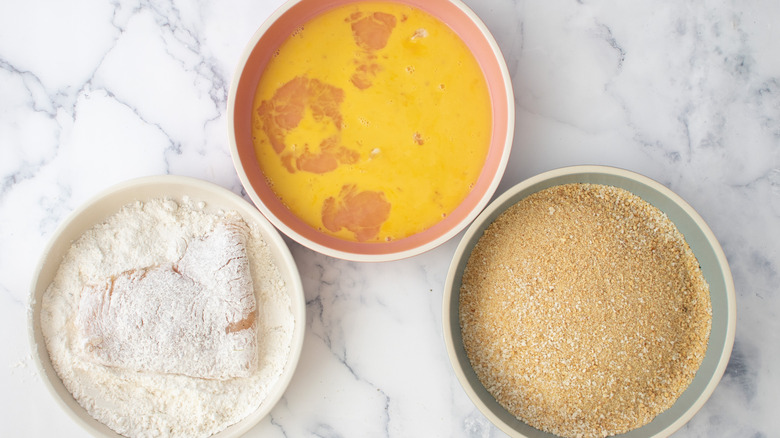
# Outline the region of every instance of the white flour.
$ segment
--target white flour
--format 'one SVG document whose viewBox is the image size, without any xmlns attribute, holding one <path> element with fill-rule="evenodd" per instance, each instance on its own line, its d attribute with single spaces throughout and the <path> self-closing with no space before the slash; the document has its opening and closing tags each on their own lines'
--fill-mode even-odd
<svg viewBox="0 0 780 438">
<path fill-rule="evenodd" d="M 203 203 L 195 203 L 185 198 L 181 204 L 163 199 L 128 205 L 104 222 L 87 231 L 72 245 L 42 300 L 41 327 L 53 365 L 64 384 L 78 402 L 95 418 L 120 434 L 135 437 L 176 436 L 207 437 L 239 421 L 257 409 L 281 374 L 289 354 L 294 321 L 285 284 L 258 229 L 251 226 L 246 246 L 257 302 L 258 368 L 250 377 L 225 380 L 208 380 L 173 374 L 144 373 L 103 366 L 83 360 L 75 323 L 81 291 L 84 285 L 129 270 L 171 262 L 180 258 L 187 242 L 210 232 L 221 217 L 237 214 L 228 212 L 206 212 Z"/>
</svg>

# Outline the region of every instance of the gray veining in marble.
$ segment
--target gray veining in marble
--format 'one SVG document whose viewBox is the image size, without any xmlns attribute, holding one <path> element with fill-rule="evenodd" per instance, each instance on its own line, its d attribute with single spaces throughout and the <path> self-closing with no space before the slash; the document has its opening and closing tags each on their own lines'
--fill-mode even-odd
<svg viewBox="0 0 780 438">
<path fill-rule="evenodd" d="M 733 355 L 720 385 L 699 413 L 675 437 L 780 437 L 780 372 L 780 189 L 780 1 L 709 1 L 467 0 L 498 40 L 512 75 L 517 112 L 515 140 L 510 161 L 498 193 L 534 174 L 570 164 L 603 164 L 621 167 L 653 177 L 685 198 L 709 223 L 729 259 L 737 290 L 738 326 Z M 282 1 L 90 0 L 59 1 L 0 2 L 0 337 L 3 347 L 0 356 L 0 422 L 3 436 L 83 436 L 80 428 L 56 406 L 35 371 L 26 338 L 27 296 L 37 260 L 57 225 L 82 202 L 109 186 L 134 177 L 167 173 L 199 177 L 243 194 L 227 145 L 226 97 L 238 58 L 252 34 Z M 317 437 L 498 437 L 504 435 L 473 407 L 450 368 L 441 334 L 441 298 L 445 275 L 458 237 L 427 253 L 399 262 L 362 264 L 328 258 L 288 241 L 303 277 L 308 311 L 306 339 L 300 367 L 279 406 L 246 436 Z"/>
</svg>

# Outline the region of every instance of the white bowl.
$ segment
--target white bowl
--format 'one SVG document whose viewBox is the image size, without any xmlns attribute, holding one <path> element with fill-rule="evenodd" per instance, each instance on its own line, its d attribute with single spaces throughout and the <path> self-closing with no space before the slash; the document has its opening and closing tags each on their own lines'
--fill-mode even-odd
<svg viewBox="0 0 780 438">
<path fill-rule="evenodd" d="M 85 409 L 80 406 L 65 387 L 53 368 L 41 329 L 40 316 L 42 296 L 52 281 L 63 258 L 73 242 L 94 225 L 99 224 L 129 203 L 166 197 L 177 201 L 188 195 L 191 200 L 206 202 L 205 211 L 230 210 L 238 212 L 247 223 L 257 226 L 268 245 L 282 277 L 286 283 L 295 325 L 292 337 L 289 356 L 281 375 L 270 390 L 268 395 L 255 412 L 213 436 L 221 438 L 241 436 L 266 416 L 282 396 L 291 379 L 299 359 L 303 343 L 305 324 L 305 302 L 301 280 L 295 263 L 284 241 L 276 230 L 259 212 L 256 208 L 239 196 L 224 188 L 209 182 L 191 178 L 175 176 L 156 176 L 136 179 L 115 186 L 98 195 L 73 212 L 56 230 L 40 259 L 32 284 L 28 320 L 29 338 L 34 359 L 45 384 L 56 401 L 73 420 L 94 436 L 103 437 L 119 437 L 120 435 L 92 417 Z"/>
<path fill-rule="evenodd" d="M 472 401 L 487 418 L 511 437 L 530 438 L 550 438 L 554 435 L 535 429 L 515 417 L 498 403 L 483 386 L 472 368 L 464 348 L 459 321 L 459 294 L 463 272 L 472 250 L 487 227 L 505 210 L 531 194 L 553 186 L 572 183 L 589 183 L 615 186 L 629 191 L 663 211 L 683 235 L 700 263 L 704 276 L 709 284 L 712 308 L 712 326 L 706 354 L 691 384 L 671 407 L 643 427 L 615 436 L 641 438 L 668 436 L 681 427 L 701 408 L 717 386 L 727 366 L 735 337 L 736 317 L 736 301 L 733 281 L 726 258 L 714 235 L 701 217 L 683 199 L 661 184 L 641 175 L 625 170 L 602 166 L 574 166 L 550 171 L 530 178 L 509 189 L 490 204 L 469 227 L 456 250 L 446 278 L 443 302 L 443 325 L 446 348 L 456 376 Z"/>
</svg>

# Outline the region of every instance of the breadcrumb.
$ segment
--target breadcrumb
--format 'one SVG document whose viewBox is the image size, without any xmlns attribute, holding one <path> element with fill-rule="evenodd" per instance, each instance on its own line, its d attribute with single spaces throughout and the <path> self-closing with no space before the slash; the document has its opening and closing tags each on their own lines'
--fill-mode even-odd
<svg viewBox="0 0 780 438">
<path fill-rule="evenodd" d="M 694 254 L 674 224 L 661 211 L 624 189 L 597 184 L 568 184 L 549 188 L 523 199 L 499 216 L 486 230 L 472 252 L 464 272 L 460 292 L 460 323 L 466 352 L 480 381 L 503 407 L 530 426 L 564 437 L 606 437 L 640 427 L 671 406 L 690 384 L 705 355 L 712 319 L 709 289 Z"/>
</svg>

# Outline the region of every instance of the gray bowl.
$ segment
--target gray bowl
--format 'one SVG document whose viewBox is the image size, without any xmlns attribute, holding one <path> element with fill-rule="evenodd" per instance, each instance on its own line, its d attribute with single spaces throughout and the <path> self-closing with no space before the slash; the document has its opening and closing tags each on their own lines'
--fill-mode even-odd
<svg viewBox="0 0 780 438">
<path fill-rule="evenodd" d="M 483 386 L 472 368 L 463 345 L 459 320 L 459 294 L 463 272 L 472 250 L 487 227 L 508 208 L 531 194 L 553 186 L 572 183 L 589 183 L 615 186 L 629 191 L 663 211 L 682 233 L 698 260 L 710 288 L 712 308 L 712 328 L 705 357 L 691 384 L 673 405 L 646 425 L 618 436 L 627 438 L 666 437 L 682 427 L 703 405 L 712 393 L 723 375 L 731 353 L 735 336 L 736 318 L 736 302 L 733 281 L 725 255 L 711 230 L 699 215 L 683 199 L 661 184 L 639 174 L 616 168 L 600 166 L 575 166 L 549 171 L 525 180 L 508 190 L 489 205 L 469 227 L 456 250 L 446 278 L 443 302 L 443 331 L 449 358 L 458 379 L 471 400 L 484 415 L 504 432 L 513 437 L 538 438 L 555 436 L 532 427 L 515 417 L 499 404 Z"/>
</svg>

